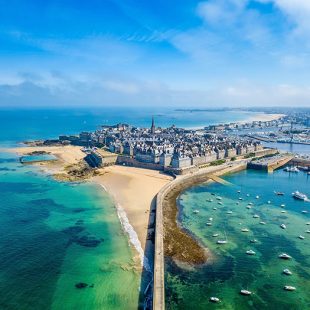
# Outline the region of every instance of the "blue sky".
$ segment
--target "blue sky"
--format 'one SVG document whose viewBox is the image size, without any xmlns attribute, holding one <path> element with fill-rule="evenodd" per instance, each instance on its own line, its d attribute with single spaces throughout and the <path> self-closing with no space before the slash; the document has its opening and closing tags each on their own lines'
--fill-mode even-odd
<svg viewBox="0 0 310 310">
<path fill-rule="evenodd" d="M 0 106 L 64 106 L 150 105 L 198 107 L 239 106 L 310 106 L 310 0 L 212 0 L 206 1 L 180 0 L 96 0 L 82 1 L 0 0 Z"/>
</svg>

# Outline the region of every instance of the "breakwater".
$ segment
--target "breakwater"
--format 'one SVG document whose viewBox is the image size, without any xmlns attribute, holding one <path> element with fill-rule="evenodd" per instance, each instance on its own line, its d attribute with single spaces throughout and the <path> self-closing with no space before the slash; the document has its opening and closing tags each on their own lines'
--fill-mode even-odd
<svg viewBox="0 0 310 310">
<path fill-rule="evenodd" d="M 154 266 L 153 301 L 153 310 L 165 310 L 164 268 L 164 254 L 168 255 L 182 262 L 192 264 L 206 262 L 208 258 L 207 251 L 192 237 L 184 231 L 181 227 L 177 225 L 177 211 L 176 198 L 184 189 L 206 181 L 210 178 L 210 174 L 218 176 L 229 173 L 237 172 L 247 168 L 247 160 L 241 162 L 203 169 L 195 173 L 189 175 L 181 176 L 164 186 L 157 195 L 156 202 L 156 218 L 155 241 Z M 174 238 L 183 238 L 184 243 Z M 166 206 L 168 209 L 168 215 L 166 212 Z M 170 235 L 171 231 L 174 234 Z"/>
</svg>

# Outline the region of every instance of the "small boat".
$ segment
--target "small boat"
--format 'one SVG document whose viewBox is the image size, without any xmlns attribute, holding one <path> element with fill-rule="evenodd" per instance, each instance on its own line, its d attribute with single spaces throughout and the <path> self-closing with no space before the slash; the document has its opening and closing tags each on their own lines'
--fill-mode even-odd
<svg viewBox="0 0 310 310">
<path fill-rule="evenodd" d="M 300 170 L 296 167 L 287 167 L 283 169 L 285 172 L 289 172 L 298 173 L 299 171 Z"/>
<path fill-rule="evenodd" d="M 227 244 L 227 240 L 219 240 L 218 239 L 217 244 Z"/>
<path fill-rule="evenodd" d="M 253 203 L 251 202 L 247 204 L 253 206 Z"/>
<path fill-rule="evenodd" d="M 308 197 L 304 194 L 298 191 L 296 191 L 292 193 L 293 198 L 295 198 L 295 199 L 304 201 L 308 199 Z"/>
<path fill-rule="evenodd" d="M 310 175 L 310 172 L 308 172 L 307 175 Z"/>
<path fill-rule="evenodd" d="M 271 203 L 270 199 L 267 203 L 270 204 L 271 204 Z"/>
<path fill-rule="evenodd" d="M 253 243 L 257 243 L 258 242 L 257 239 L 251 239 L 250 242 Z"/>
<path fill-rule="evenodd" d="M 249 232 L 249 229 L 245 228 L 241 229 L 242 232 Z"/>
<path fill-rule="evenodd" d="M 274 193 L 279 196 L 283 196 L 285 194 L 282 192 L 277 192 L 275 191 Z"/>
<path fill-rule="evenodd" d="M 252 216 L 254 217 L 252 218 L 259 218 L 260 216 L 256 214 Z"/>
<path fill-rule="evenodd" d="M 213 210 L 217 210 L 216 206 L 215 208 L 214 206 Z"/>
<path fill-rule="evenodd" d="M 305 237 L 301 235 L 300 234 L 298 238 L 302 240 L 306 238 Z"/>
<path fill-rule="evenodd" d="M 230 211 L 225 212 L 228 214 L 232 214 L 234 212 Z"/>
<path fill-rule="evenodd" d="M 255 198 L 258 199 L 261 197 L 257 195 Z"/>
<path fill-rule="evenodd" d="M 282 259 L 289 259 L 293 258 L 289 255 L 285 253 L 283 253 L 278 256 L 278 257 Z"/>
<path fill-rule="evenodd" d="M 283 272 L 283 274 L 288 275 L 292 275 L 292 272 L 288 269 L 284 269 Z"/>
<path fill-rule="evenodd" d="M 239 197 L 239 200 L 243 200 L 243 198 L 241 197 Z"/>
<path fill-rule="evenodd" d="M 193 212 L 194 214 L 198 214 L 199 212 L 199 210 L 194 210 Z"/>
<path fill-rule="evenodd" d="M 218 205 L 222 205 L 224 204 L 220 201 L 219 200 Z"/>
<path fill-rule="evenodd" d="M 250 255 L 254 255 L 257 253 L 252 250 L 249 250 L 245 252 L 247 253 L 245 254 Z"/>
<path fill-rule="evenodd" d="M 241 295 L 250 295 L 253 293 L 251 291 L 245 290 L 242 289 L 240 292 Z"/>
<path fill-rule="evenodd" d="M 222 197 L 218 196 L 215 198 L 218 200 L 222 200 Z"/>
<path fill-rule="evenodd" d="M 301 211 L 303 214 L 307 214 L 309 212 L 307 210 L 303 210 Z"/>
<path fill-rule="evenodd" d="M 241 193 L 241 190 L 238 190 L 237 193 Z"/>
<path fill-rule="evenodd" d="M 259 223 L 262 225 L 266 225 L 266 222 L 262 221 Z"/>
<path fill-rule="evenodd" d="M 285 210 L 281 210 L 281 213 L 287 213 L 287 211 Z"/>
<path fill-rule="evenodd" d="M 250 209 L 253 207 L 249 205 L 245 208 Z"/>
<path fill-rule="evenodd" d="M 310 233 L 310 230 L 307 230 L 304 232 L 309 233 Z"/>
<path fill-rule="evenodd" d="M 209 202 L 213 202 L 213 199 L 209 198 L 211 199 L 206 200 Z"/>
<path fill-rule="evenodd" d="M 212 222 L 207 222 L 206 225 L 208 226 L 212 226 Z"/>
<path fill-rule="evenodd" d="M 285 204 L 283 204 L 279 205 L 283 208 L 285 207 Z"/>
<path fill-rule="evenodd" d="M 216 233 L 211 236 L 215 237 L 218 237 L 219 235 L 220 234 Z"/>
<path fill-rule="evenodd" d="M 307 222 L 306 225 L 310 225 L 310 222 Z"/>
<path fill-rule="evenodd" d="M 281 224 L 280 226 L 282 229 L 286 229 L 286 225 L 285 224 Z"/>
<path fill-rule="evenodd" d="M 251 195 L 247 194 L 245 195 L 248 197 Z"/>
<path fill-rule="evenodd" d="M 219 303 L 220 301 L 220 299 L 216 297 L 210 297 L 209 301 L 215 303 Z"/>
<path fill-rule="evenodd" d="M 213 218 L 211 217 L 210 216 L 209 221 L 213 221 Z"/>
<path fill-rule="evenodd" d="M 296 287 L 286 285 L 285 287 L 284 285 L 284 290 L 291 291 L 295 291 L 296 289 Z"/>
</svg>

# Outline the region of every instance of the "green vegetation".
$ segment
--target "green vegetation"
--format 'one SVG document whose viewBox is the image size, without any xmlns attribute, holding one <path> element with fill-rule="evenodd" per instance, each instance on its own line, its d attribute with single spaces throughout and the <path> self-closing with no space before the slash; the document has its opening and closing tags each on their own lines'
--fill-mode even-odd
<svg viewBox="0 0 310 310">
<path fill-rule="evenodd" d="M 231 160 L 231 161 L 235 161 L 236 159 L 236 157 L 232 157 Z"/>
<path fill-rule="evenodd" d="M 227 161 L 224 159 L 220 159 L 222 160 L 217 160 L 210 163 L 210 166 L 215 166 L 220 165 L 225 163 Z"/>
<path fill-rule="evenodd" d="M 255 157 L 255 153 L 248 153 L 250 154 L 246 154 L 244 157 L 245 159 Z"/>
</svg>

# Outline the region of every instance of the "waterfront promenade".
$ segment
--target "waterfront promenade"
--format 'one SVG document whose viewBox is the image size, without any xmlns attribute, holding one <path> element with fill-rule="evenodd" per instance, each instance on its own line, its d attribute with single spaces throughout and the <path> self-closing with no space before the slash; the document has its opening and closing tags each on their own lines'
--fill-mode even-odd
<svg viewBox="0 0 310 310">
<path fill-rule="evenodd" d="M 215 166 L 201 169 L 198 172 L 183 176 L 179 176 L 174 180 L 163 187 L 157 195 L 156 202 L 156 218 L 155 241 L 154 266 L 153 304 L 153 310 L 164 310 L 165 308 L 164 265 L 164 221 L 163 210 L 167 194 L 172 190 L 178 187 L 178 190 L 183 190 L 188 187 L 210 180 L 217 180 L 218 176 L 243 170 L 247 168 L 248 160 L 242 160 L 234 163 L 229 162 L 219 166 Z"/>
</svg>

